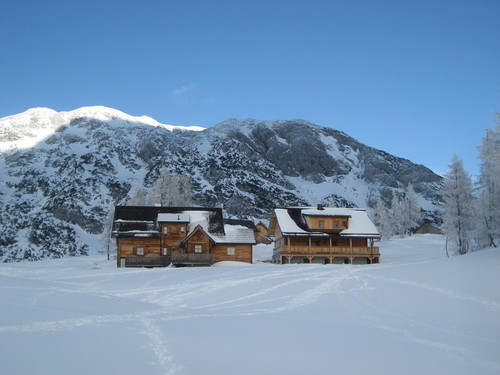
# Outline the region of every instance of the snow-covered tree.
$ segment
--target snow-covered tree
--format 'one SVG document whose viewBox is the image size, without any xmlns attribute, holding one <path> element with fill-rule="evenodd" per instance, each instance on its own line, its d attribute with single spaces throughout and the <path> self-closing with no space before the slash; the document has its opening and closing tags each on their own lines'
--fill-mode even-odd
<svg viewBox="0 0 500 375">
<path fill-rule="evenodd" d="M 408 236 L 421 222 L 423 218 L 421 209 L 416 192 L 415 191 L 412 184 L 410 183 L 407 188 L 405 196 L 402 203 L 403 207 L 404 215 L 403 220 L 406 233 Z"/>
<path fill-rule="evenodd" d="M 404 237 L 406 233 L 406 216 L 405 209 L 403 201 L 397 193 L 393 190 L 393 196 L 391 202 L 390 219 L 390 223 L 392 227 L 392 234 L 397 236 Z"/>
<path fill-rule="evenodd" d="M 107 214 L 102 235 L 102 242 L 105 249 L 107 255 L 107 259 L 110 260 L 110 253 L 116 251 L 116 247 L 114 241 L 112 241 L 111 236 L 113 229 L 113 224 L 115 208 L 113 204 L 110 204 L 108 210 L 108 214 Z"/>
<path fill-rule="evenodd" d="M 389 239 L 393 236 L 398 236 L 403 237 L 411 234 L 413 229 L 421 222 L 422 218 L 421 208 L 418 202 L 417 196 L 411 184 L 409 184 L 406 192 L 403 193 L 392 190 L 392 198 L 389 206 L 387 206 L 382 197 L 378 197 L 374 207 L 374 223 L 376 224 L 383 239 Z"/>
<path fill-rule="evenodd" d="M 150 205 L 173 206 L 186 206 L 191 205 L 192 185 L 188 176 L 169 173 L 166 167 L 161 167 L 158 178 L 156 179 L 150 192 L 147 200 Z"/>
<path fill-rule="evenodd" d="M 141 184 L 137 182 L 136 182 L 132 188 L 131 190 L 130 197 L 126 204 L 128 206 L 140 206 L 145 205 L 145 195 Z"/>
<path fill-rule="evenodd" d="M 478 199 L 478 210 L 481 217 L 478 219 L 479 227 L 478 235 L 484 242 L 485 246 L 496 246 L 495 240 L 500 238 L 500 114 L 497 114 L 497 123 L 496 130 L 486 129 L 486 136 L 482 139 L 482 143 L 479 147 L 481 163 L 480 175 L 478 183 L 479 190 Z"/>
<path fill-rule="evenodd" d="M 455 155 L 452 160 L 452 162 L 449 166 L 450 170 L 445 174 L 443 186 L 441 190 L 441 194 L 444 202 L 443 223 L 443 227 L 450 242 L 455 245 L 456 249 L 460 255 L 467 253 L 471 246 L 473 240 L 474 218 L 474 207 L 473 187 L 471 178 L 465 170 L 463 166 L 463 162 Z"/>
<path fill-rule="evenodd" d="M 373 212 L 373 219 L 374 223 L 377 227 L 381 237 L 384 241 L 386 239 L 390 239 L 393 233 L 392 228 L 392 224 L 390 218 L 390 214 L 388 208 L 383 199 L 379 196 L 374 207 Z"/>
</svg>

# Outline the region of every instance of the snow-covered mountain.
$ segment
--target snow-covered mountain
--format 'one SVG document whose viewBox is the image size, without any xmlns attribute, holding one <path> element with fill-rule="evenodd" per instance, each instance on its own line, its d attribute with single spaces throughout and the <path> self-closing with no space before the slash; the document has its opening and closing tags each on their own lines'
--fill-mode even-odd
<svg viewBox="0 0 500 375">
<path fill-rule="evenodd" d="M 273 207 L 288 205 L 313 205 L 334 199 L 340 206 L 371 207 L 379 195 L 390 198 L 393 190 L 403 191 L 410 181 L 419 195 L 422 206 L 431 216 L 436 209 L 441 178 L 425 167 L 362 144 L 342 132 L 301 120 L 267 121 L 230 119 L 210 128 L 169 126 L 161 124 L 148 116 L 134 117 L 113 109 L 102 107 L 87 107 L 68 112 L 58 112 L 44 108 L 32 109 L 20 114 L 0 119 L 0 254 L 2 261 L 85 254 L 101 249 L 106 218 L 113 204 L 124 204 L 135 182 L 141 183 L 147 191 L 164 165 L 170 172 L 189 175 L 192 180 L 195 203 L 201 205 L 222 205 L 229 216 L 267 218 Z"/>
</svg>

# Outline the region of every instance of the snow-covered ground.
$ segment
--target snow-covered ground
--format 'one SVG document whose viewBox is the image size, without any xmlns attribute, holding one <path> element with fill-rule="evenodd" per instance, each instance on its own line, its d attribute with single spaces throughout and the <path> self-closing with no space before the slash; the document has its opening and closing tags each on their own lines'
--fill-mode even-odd
<svg viewBox="0 0 500 375">
<path fill-rule="evenodd" d="M 114 262 L 98 258 L 74 258 L 0 265 L 0 374 L 107 374 L 189 374 L 193 375 L 260 374 L 500 374 L 500 250 L 491 249 L 459 257 L 446 258 L 443 238 L 435 235 L 420 235 L 381 244 L 382 263 L 377 265 L 273 265 L 259 262 L 253 265 L 224 263 L 208 268 L 116 269 Z M 270 249 L 260 246 L 255 249 L 256 258 L 262 259 L 270 256 Z"/>
</svg>

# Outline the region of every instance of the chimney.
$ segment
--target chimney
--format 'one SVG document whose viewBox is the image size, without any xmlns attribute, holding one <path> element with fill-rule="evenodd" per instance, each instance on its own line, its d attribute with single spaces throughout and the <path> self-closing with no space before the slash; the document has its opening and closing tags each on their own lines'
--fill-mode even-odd
<svg viewBox="0 0 500 375">
<path fill-rule="evenodd" d="M 317 210 L 324 210 L 324 206 L 321 204 L 317 204 Z"/>
</svg>

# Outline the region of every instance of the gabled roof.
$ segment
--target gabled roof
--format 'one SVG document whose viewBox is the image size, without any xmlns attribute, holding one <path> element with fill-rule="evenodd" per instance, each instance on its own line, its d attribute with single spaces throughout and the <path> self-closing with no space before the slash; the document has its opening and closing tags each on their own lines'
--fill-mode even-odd
<svg viewBox="0 0 500 375">
<path fill-rule="evenodd" d="M 334 208 L 326 207 L 320 210 L 312 207 L 293 207 L 289 208 L 278 208 L 274 210 L 273 218 L 276 220 L 283 235 L 294 236 L 329 236 L 332 234 L 314 230 L 309 230 L 303 216 L 345 217 L 349 217 L 349 225 L 348 229 L 343 230 L 337 235 L 348 237 L 379 237 L 379 232 L 367 215 L 366 210 L 357 208 Z"/>
<path fill-rule="evenodd" d="M 186 237 L 182 240 L 182 243 L 185 243 L 190 240 L 193 235 L 197 232 L 201 232 L 204 236 L 208 237 L 212 242 L 215 242 L 211 235 L 205 231 L 201 225 L 199 224 L 197 224 L 194 228 L 190 230 L 190 234 L 189 232 Z"/>
</svg>

